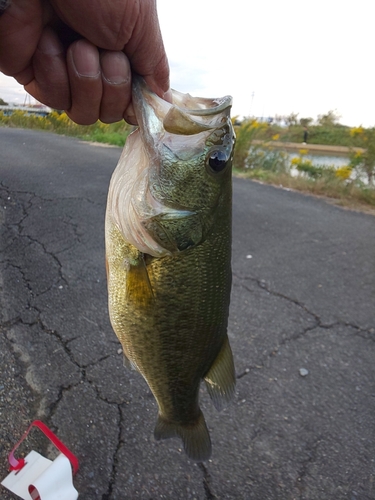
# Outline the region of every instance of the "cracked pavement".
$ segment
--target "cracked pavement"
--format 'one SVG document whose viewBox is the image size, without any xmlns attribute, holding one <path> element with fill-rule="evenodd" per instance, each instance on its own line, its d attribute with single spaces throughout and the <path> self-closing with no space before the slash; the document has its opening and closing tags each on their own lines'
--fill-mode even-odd
<svg viewBox="0 0 375 500">
<path fill-rule="evenodd" d="M 183 454 L 179 440 L 154 441 L 152 435 L 158 409 L 142 377 L 124 368 L 120 346 L 109 324 L 104 263 L 104 213 L 109 180 L 121 151 L 117 148 L 98 146 L 42 132 L 0 128 L 0 304 L 0 478 L 7 475 L 7 454 L 33 419 L 39 418 L 49 425 L 80 460 L 80 469 L 74 480 L 80 500 L 175 499 L 331 500 L 336 499 L 363 500 L 375 498 L 375 217 L 338 208 L 318 198 L 234 178 L 233 286 L 229 330 L 238 379 L 236 399 L 231 406 L 217 413 L 203 388 L 201 392 L 202 407 L 212 437 L 213 457 L 203 464 L 193 464 Z M 33 448 L 51 457 L 52 449 L 35 430 L 21 452 Z M 1 500 L 17 498 L 1 487 Z"/>
</svg>

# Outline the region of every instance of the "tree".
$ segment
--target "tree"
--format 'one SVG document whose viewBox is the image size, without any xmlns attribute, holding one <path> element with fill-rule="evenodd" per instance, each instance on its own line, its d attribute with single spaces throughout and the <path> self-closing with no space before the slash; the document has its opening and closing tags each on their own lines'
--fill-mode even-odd
<svg viewBox="0 0 375 500">
<path fill-rule="evenodd" d="M 341 117 L 337 112 L 337 110 L 329 110 L 326 114 L 318 115 L 318 119 L 317 120 L 319 125 L 327 127 L 336 125 L 338 124 Z"/>
<path fill-rule="evenodd" d="M 307 117 L 309 118 L 300 118 L 299 122 L 301 126 L 306 127 L 311 126 L 309 125 L 313 122 L 313 118 Z"/>
<path fill-rule="evenodd" d="M 283 118 L 286 124 L 288 127 L 297 125 L 298 123 L 298 118 L 297 120 L 298 114 L 293 112 Z"/>
<path fill-rule="evenodd" d="M 274 118 L 274 122 L 275 124 L 280 126 L 284 120 L 284 117 L 281 115 L 276 114 Z"/>
</svg>

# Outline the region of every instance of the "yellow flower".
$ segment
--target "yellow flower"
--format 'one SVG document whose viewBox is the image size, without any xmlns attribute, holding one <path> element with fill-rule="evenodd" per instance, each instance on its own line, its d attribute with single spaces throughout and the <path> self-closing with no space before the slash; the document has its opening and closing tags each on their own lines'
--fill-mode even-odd
<svg viewBox="0 0 375 500">
<path fill-rule="evenodd" d="M 349 166 L 345 166 L 338 168 L 335 172 L 336 177 L 337 177 L 342 180 L 346 180 L 350 177 L 352 170 L 353 169 Z"/>
<path fill-rule="evenodd" d="M 275 134 L 272 136 L 272 140 L 277 141 L 279 139 L 280 135 L 281 134 Z"/>
<path fill-rule="evenodd" d="M 302 159 L 298 157 L 293 157 L 291 161 L 291 164 L 296 166 L 300 164 L 302 161 Z"/>
<path fill-rule="evenodd" d="M 353 137 L 360 135 L 362 135 L 364 131 L 364 128 L 361 126 L 352 128 L 351 127 L 350 134 Z"/>
<path fill-rule="evenodd" d="M 98 121 L 97 123 L 99 128 L 104 131 L 108 130 L 110 126 L 111 125 Z"/>
<path fill-rule="evenodd" d="M 67 114 L 64 112 L 60 114 L 57 119 L 58 119 L 58 121 L 65 124 L 69 124 L 71 121 Z"/>
<path fill-rule="evenodd" d="M 300 155 L 304 155 L 308 154 L 309 150 L 307 149 L 300 149 L 299 151 Z"/>
</svg>

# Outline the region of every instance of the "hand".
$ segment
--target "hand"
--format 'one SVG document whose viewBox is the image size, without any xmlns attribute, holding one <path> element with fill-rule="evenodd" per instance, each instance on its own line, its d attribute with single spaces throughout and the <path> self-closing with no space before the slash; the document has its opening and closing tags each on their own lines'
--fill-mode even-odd
<svg viewBox="0 0 375 500">
<path fill-rule="evenodd" d="M 55 109 L 64 109 L 72 120 L 80 124 L 92 124 L 98 119 L 108 124 L 123 119 L 135 125 L 136 121 L 131 102 L 131 75 L 133 71 L 144 77 L 149 87 L 161 97 L 170 100 L 168 63 L 163 44 L 157 17 L 155 0 L 59 0 L 13 0 L 0 18 L 0 71 L 15 78 L 37 100 Z"/>
</svg>

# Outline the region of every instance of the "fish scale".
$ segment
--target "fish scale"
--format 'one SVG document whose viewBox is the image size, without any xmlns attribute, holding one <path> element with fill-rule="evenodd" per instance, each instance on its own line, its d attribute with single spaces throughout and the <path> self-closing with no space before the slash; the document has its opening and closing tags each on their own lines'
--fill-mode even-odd
<svg viewBox="0 0 375 500">
<path fill-rule="evenodd" d="M 145 378 L 158 404 L 159 412 L 154 434 L 157 439 L 181 437 L 187 455 L 194 460 L 205 460 L 211 455 L 211 441 L 204 418 L 199 406 L 199 390 L 201 379 L 205 380 L 208 391 L 216 407 L 220 410 L 233 396 L 235 385 L 234 365 L 227 335 L 227 327 L 231 282 L 231 165 L 234 143 L 234 134 L 229 117 L 230 99 L 218 101 L 188 97 L 189 106 L 196 99 L 197 109 L 203 108 L 203 113 L 183 107 L 184 95 L 177 93 L 176 104 L 166 103 L 149 91 L 141 79 L 136 78 L 133 89 L 133 102 L 140 127 L 128 141 L 111 180 L 106 213 L 106 252 L 110 319 L 128 360 Z M 214 152 L 224 158 L 222 165 L 216 161 L 210 168 L 210 156 Z M 164 122 L 168 123 L 168 131 L 164 127 Z"/>
</svg>

